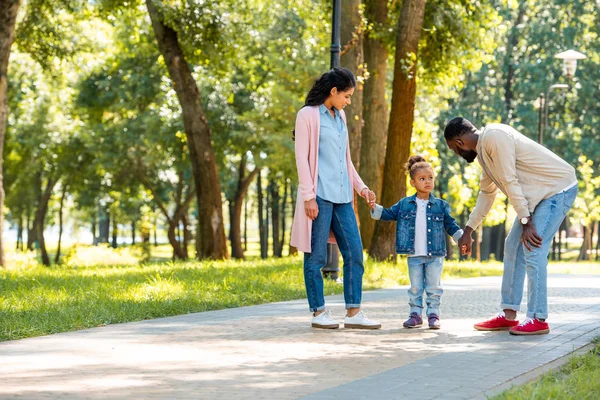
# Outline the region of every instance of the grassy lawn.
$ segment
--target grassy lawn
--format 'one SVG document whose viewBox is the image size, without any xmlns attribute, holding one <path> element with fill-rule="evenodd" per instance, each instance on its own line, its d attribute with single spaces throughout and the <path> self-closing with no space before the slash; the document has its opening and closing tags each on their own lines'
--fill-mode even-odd
<svg viewBox="0 0 600 400">
<path fill-rule="evenodd" d="M 153 262 L 143 265 L 136 264 L 136 252 L 125 248 L 117 250 L 98 247 L 85 247 L 71 252 L 62 265 L 49 268 L 38 266 L 34 255 L 16 255 L 12 267 L 0 270 L 0 341 L 29 337 L 124 322 L 141 320 L 218 309 L 305 298 L 302 268 L 302 260 L 300 256 L 277 259 L 238 261 L 225 261 Z M 398 263 L 378 263 L 367 260 L 364 281 L 365 290 L 408 284 L 406 260 L 401 258 Z M 444 279 L 452 278 L 501 275 L 502 263 L 446 262 Z M 600 264 L 565 264 L 553 264 L 551 272 L 573 273 L 600 273 Z M 325 287 L 326 295 L 342 293 L 343 287 L 327 280 Z M 97 265 L 104 262 L 111 265 Z"/>
<path fill-rule="evenodd" d="M 534 382 L 521 386 L 512 388 L 493 398 L 495 400 L 540 400 L 553 399 L 594 400 L 600 398 L 600 337 L 594 341 L 596 347 L 587 354 L 574 356 L 564 365 L 556 371 L 552 371 L 542 376 Z"/>
</svg>

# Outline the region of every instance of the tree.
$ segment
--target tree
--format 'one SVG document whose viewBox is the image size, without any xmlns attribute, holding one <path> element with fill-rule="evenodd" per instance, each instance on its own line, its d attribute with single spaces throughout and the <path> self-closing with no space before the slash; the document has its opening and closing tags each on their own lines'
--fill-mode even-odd
<svg viewBox="0 0 600 400">
<path fill-rule="evenodd" d="M 386 96 L 387 65 L 388 59 L 388 42 L 387 33 L 389 29 L 387 0 L 365 0 L 365 17 L 368 23 L 364 39 L 364 60 L 368 73 L 368 78 L 364 84 L 363 101 L 362 101 L 364 125 L 362 129 L 360 160 L 358 169 L 362 178 L 375 193 L 378 199 L 381 199 L 382 183 L 382 175 L 387 137 L 388 119 L 388 108 Z M 358 202 L 361 236 L 364 248 L 369 248 L 373 234 L 375 222 L 370 216 L 370 212 L 367 205 L 363 202 Z"/>
<path fill-rule="evenodd" d="M 387 208 L 406 195 L 406 184 L 404 164 L 408 159 L 414 116 L 416 89 L 416 82 L 418 47 L 424 16 L 426 0 L 404 0 L 399 20 L 396 41 L 396 55 L 395 60 L 393 90 L 383 179 L 382 204 Z M 395 228 L 393 224 L 378 222 L 375 226 L 374 234 L 369 251 L 371 256 L 379 260 L 385 260 L 395 253 L 393 240 Z"/>
<path fill-rule="evenodd" d="M 15 37 L 15 29 L 17 16 L 20 4 L 20 0 L 0 0 L 0 40 L 0 266 L 5 266 L 4 251 L 4 246 L 2 236 L 4 222 L 4 218 L 2 210 L 4 206 L 4 194 L 2 160 L 6 128 L 6 123 L 8 115 L 8 101 L 7 97 L 8 83 L 8 70 L 10 51 L 12 45 Z"/>
<path fill-rule="evenodd" d="M 363 38 L 364 22 L 361 0 L 347 0 L 342 3 L 341 15 L 343 16 L 340 31 L 340 36 L 342 47 L 340 59 L 341 66 L 348 68 L 356 76 L 357 84 L 353 95 L 351 104 L 345 108 L 347 120 L 348 134 L 352 160 L 357 170 L 359 170 L 361 158 L 360 159 L 363 122 L 363 87 L 365 71 L 364 64 Z"/>
<path fill-rule="evenodd" d="M 198 234 L 196 240 L 197 253 L 199 258 L 223 259 L 228 257 L 228 252 L 224 228 L 222 208 L 221 191 L 215 156 L 211 140 L 211 134 L 203 108 L 199 90 L 180 43 L 179 33 L 169 25 L 152 0 L 145 0 L 158 44 L 171 78 L 183 112 L 183 121 L 187 138 L 195 185 L 198 214 Z"/>
</svg>

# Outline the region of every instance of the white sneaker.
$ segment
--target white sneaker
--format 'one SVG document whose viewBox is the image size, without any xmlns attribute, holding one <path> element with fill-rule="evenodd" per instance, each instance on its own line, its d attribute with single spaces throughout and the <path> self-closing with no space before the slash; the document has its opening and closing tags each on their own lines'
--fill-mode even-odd
<svg viewBox="0 0 600 400">
<path fill-rule="evenodd" d="M 312 318 L 312 328 L 329 329 L 339 329 L 339 322 L 335 320 L 331 317 L 331 310 L 327 310 Z"/>
<path fill-rule="evenodd" d="M 351 317 L 346 316 L 344 320 L 344 328 L 365 329 L 380 329 L 381 325 L 378 321 L 369 320 L 361 309 L 355 316 Z"/>
</svg>

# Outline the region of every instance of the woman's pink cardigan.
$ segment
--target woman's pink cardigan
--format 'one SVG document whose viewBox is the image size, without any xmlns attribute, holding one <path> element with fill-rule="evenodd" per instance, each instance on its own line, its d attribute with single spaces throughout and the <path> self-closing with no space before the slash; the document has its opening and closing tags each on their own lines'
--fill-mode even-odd
<svg viewBox="0 0 600 400">
<path fill-rule="evenodd" d="M 304 202 L 316 197 L 318 178 L 318 157 L 320 126 L 320 114 L 318 106 L 307 106 L 298 111 L 295 128 L 295 155 L 299 181 L 295 213 L 292 228 L 291 245 L 306 253 L 311 253 L 312 220 L 307 217 L 304 207 Z M 359 194 L 366 186 L 358 174 L 351 160 L 349 143 L 348 139 L 346 153 L 348 175 L 353 187 Z M 341 109 L 340 114 L 346 125 L 346 115 Z M 328 243 L 335 243 L 333 236 L 330 232 Z"/>
</svg>

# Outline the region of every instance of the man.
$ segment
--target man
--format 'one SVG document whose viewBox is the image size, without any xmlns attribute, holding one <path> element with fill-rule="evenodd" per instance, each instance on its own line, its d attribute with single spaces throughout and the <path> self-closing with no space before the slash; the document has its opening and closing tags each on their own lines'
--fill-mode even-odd
<svg viewBox="0 0 600 400">
<path fill-rule="evenodd" d="M 474 325 L 475 329 L 487 331 L 506 330 L 515 335 L 535 335 L 548 333 L 547 314 L 547 258 L 552 240 L 577 196 L 577 182 L 574 168 L 552 152 L 523 135 L 510 126 L 502 124 L 491 124 L 478 131 L 467 119 L 457 117 L 447 123 L 444 133 L 446 143 L 450 149 L 470 163 L 477 159 L 482 168 L 478 198 L 458 244 L 462 254 L 471 254 L 472 233 L 481 223 L 491 208 L 499 188 L 507 197 L 518 215 L 505 241 L 501 312 L 491 319 Z M 527 317 L 519 324 L 516 317 L 522 299 L 525 275 L 528 279 Z"/>
</svg>

